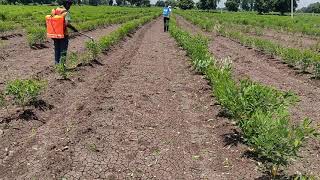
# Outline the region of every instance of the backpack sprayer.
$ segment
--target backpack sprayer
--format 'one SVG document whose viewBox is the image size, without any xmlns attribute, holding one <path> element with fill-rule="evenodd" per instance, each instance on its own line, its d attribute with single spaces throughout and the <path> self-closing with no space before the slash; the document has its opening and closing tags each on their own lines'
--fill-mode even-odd
<svg viewBox="0 0 320 180">
<path fill-rule="evenodd" d="M 67 15 L 67 11 L 66 9 L 58 8 L 52 10 L 51 15 L 47 15 L 46 17 L 47 35 L 48 38 L 60 39 L 65 38 L 66 27 L 65 20 L 65 16 Z M 84 36 L 88 38 L 92 41 L 94 42 L 94 39 L 91 37 L 83 33 L 79 32 L 78 32 L 79 34 Z M 67 0 L 68 3 L 71 3 L 71 0 Z"/>
</svg>

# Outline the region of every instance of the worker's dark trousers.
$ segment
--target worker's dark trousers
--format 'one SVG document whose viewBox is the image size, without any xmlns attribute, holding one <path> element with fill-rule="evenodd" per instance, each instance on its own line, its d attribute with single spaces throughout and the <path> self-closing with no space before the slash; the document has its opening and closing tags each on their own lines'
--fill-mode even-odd
<svg viewBox="0 0 320 180">
<path fill-rule="evenodd" d="M 60 39 L 53 39 L 54 41 L 55 57 L 55 64 L 59 64 L 62 58 L 66 58 L 68 46 L 69 40 L 67 36 L 66 38 Z"/>
<path fill-rule="evenodd" d="M 165 32 L 169 31 L 169 22 L 170 18 L 168 17 L 164 17 L 164 32 Z"/>
</svg>

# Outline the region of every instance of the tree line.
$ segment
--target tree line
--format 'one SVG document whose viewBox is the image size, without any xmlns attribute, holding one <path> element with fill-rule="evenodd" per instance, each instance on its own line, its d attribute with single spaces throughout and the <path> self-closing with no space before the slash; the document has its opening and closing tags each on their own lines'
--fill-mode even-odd
<svg viewBox="0 0 320 180">
<path fill-rule="evenodd" d="M 257 11 L 259 14 L 271 12 L 271 11 L 280 12 L 282 15 L 286 12 L 290 12 L 291 10 L 291 0 L 227 0 L 225 3 L 226 9 L 230 11 L 239 11 L 240 9 L 246 11 Z M 201 0 L 197 3 L 196 3 L 192 0 L 178 0 L 173 4 L 175 5 L 182 9 L 189 9 L 196 8 L 204 10 L 213 10 L 217 9 L 217 6 L 220 1 L 221 0 Z M 167 2 L 169 3 L 167 4 L 171 4 L 173 3 L 171 2 L 176 0 L 171 0 L 167 1 L 159 0 L 156 4 L 156 6 L 162 6 Z M 297 2 L 300 0 L 294 0 L 294 9 L 298 8 L 297 7 Z"/>
<path fill-rule="evenodd" d="M 261 14 L 271 12 L 269 11 L 279 12 L 283 15 L 286 12 L 290 12 L 291 10 L 291 0 L 227 0 L 226 4 L 225 2 L 226 8 L 230 11 L 238 11 L 240 6 L 243 10 L 249 11 L 247 10 L 254 10 Z M 300 0 L 293 0 L 294 11 L 298 6 L 297 2 Z"/>
<path fill-rule="evenodd" d="M 307 13 L 320 13 L 320 2 L 315 3 L 311 4 L 307 7 L 302 8 L 301 11 Z"/>
<path fill-rule="evenodd" d="M 95 6 L 100 5 L 113 5 L 117 4 L 119 6 L 129 5 L 138 6 L 151 6 L 150 1 L 151 0 L 73 0 L 75 4 L 77 4 L 82 5 L 80 4 L 93 5 Z M 55 4 L 60 3 L 58 2 L 62 0 L 0 0 L 0 4 L 25 4 L 23 5 L 32 4 Z"/>
</svg>

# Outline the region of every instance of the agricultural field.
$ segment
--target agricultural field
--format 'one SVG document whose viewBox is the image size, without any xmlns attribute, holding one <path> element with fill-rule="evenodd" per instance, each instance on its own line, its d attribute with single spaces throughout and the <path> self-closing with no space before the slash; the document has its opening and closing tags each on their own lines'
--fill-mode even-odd
<svg viewBox="0 0 320 180">
<path fill-rule="evenodd" d="M 26 34 L 29 45 L 31 46 L 44 43 L 46 40 L 46 33 L 44 17 L 50 13 L 51 9 L 56 8 L 53 6 L 35 6 L 31 7 L 25 6 L 0 6 L 0 33 L 4 39 L 6 34 L 8 36 L 12 35 L 12 31 L 22 32 L 22 31 Z M 113 24 L 118 24 L 141 17 L 151 15 L 155 11 L 151 9 L 118 8 L 120 7 L 91 7 L 75 6 L 71 11 L 72 22 L 79 30 L 84 31 L 92 30 L 98 27 L 105 26 Z"/>
<path fill-rule="evenodd" d="M 190 10 L 174 10 L 170 20 L 169 32 L 163 32 L 163 21 L 161 8 L 116 7 L 104 6 L 73 6 L 71 10 L 72 24 L 85 34 L 71 33 L 67 58 L 62 59 L 65 64 L 54 65 L 53 42 L 46 38 L 46 33 L 44 16 L 50 13 L 52 6 L 20 6 L 0 5 L 0 180 L 19 179 L 212 179 L 216 180 L 265 179 L 316 180 L 320 178 L 320 129 L 320 24 L 319 17 L 308 15 L 297 16 L 293 20 L 286 16 L 258 15 L 251 13 L 219 13 Z"/>
</svg>

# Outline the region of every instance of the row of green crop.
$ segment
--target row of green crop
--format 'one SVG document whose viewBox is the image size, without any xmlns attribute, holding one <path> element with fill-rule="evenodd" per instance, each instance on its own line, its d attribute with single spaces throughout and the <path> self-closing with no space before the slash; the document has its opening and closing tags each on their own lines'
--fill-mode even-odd
<svg viewBox="0 0 320 180">
<path fill-rule="evenodd" d="M 129 14 L 121 16 L 109 18 L 98 19 L 85 22 L 82 23 L 78 25 L 74 25 L 81 31 L 86 31 L 95 29 L 102 26 L 105 26 L 113 24 L 120 24 L 148 15 L 152 14 L 154 12 L 147 12 L 149 13 L 139 14 Z M 27 39 L 30 46 L 32 46 L 35 44 L 39 44 L 43 43 L 47 40 L 46 35 L 46 28 L 43 26 L 28 26 L 26 29 L 27 35 Z"/>
<path fill-rule="evenodd" d="M 8 106 L 11 104 L 19 106 L 24 110 L 25 110 L 26 106 L 30 105 L 32 101 L 35 101 L 40 94 L 45 88 L 46 86 L 46 82 L 37 80 L 30 79 L 28 80 L 14 80 L 9 82 L 6 86 L 4 92 L 0 92 L 0 108 L 1 108 L 5 107 L 7 110 L 9 115 L 9 111 Z"/>
<path fill-rule="evenodd" d="M 81 53 L 72 53 L 68 56 L 67 61 L 67 62 L 59 64 L 56 68 L 57 72 L 61 75 L 62 78 L 67 79 L 68 75 L 67 69 L 65 65 L 66 64 L 72 68 L 72 67 L 77 66 L 80 64 L 84 65 L 89 64 L 94 60 L 98 59 L 100 53 L 108 49 L 113 45 L 118 42 L 130 33 L 140 26 L 159 16 L 159 12 L 158 12 L 145 16 L 141 17 L 141 18 L 130 21 L 127 22 L 123 24 L 116 30 L 105 36 L 104 36 L 97 42 L 90 41 L 86 42 L 86 51 L 85 51 Z M 64 59 L 63 62 L 65 61 Z"/>
<path fill-rule="evenodd" d="M 171 23 L 170 33 L 186 51 L 196 69 L 204 74 L 211 83 L 214 95 L 222 107 L 226 109 L 227 113 L 236 123 L 240 127 L 245 143 L 252 147 L 254 153 L 260 158 L 264 160 L 263 162 L 269 169 L 274 178 L 276 177 L 283 167 L 287 167 L 292 160 L 298 157 L 298 153 L 300 149 L 305 142 L 307 137 L 313 137 L 318 136 L 314 128 L 310 127 L 311 121 L 307 119 L 301 124 L 296 126 L 290 124 L 289 107 L 293 105 L 297 102 L 298 97 L 290 92 L 283 92 L 275 89 L 247 79 L 241 80 L 239 84 L 232 78 L 232 69 L 229 63 L 225 62 L 220 64 L 212 57 L 208 49 L 208 40 L 200 35 L 196 36 L 192 36 L 187 32 L 176 26 L 174 19 Z"/>
<path fill-rule="evenodd" d="M 6 108 L 9 116 L 9 111 L 8 107 L 11 105 L 16 105 L 20 107 L 24 110 L 28 106 L 32 105 L 32 101 L 33 102 L 38 99 L 38 97 L 41 93 L 47 86 L 45 81 L 43 81 L 32 79 L 28 79 L 22 80 L 19 79 L 8 82 L 5 88 L 2 92 L 0 90 L 0 108 Z M 98 43 L 88 42 L 87 45 L 87 51 L 84 53 L 75 57 L 73 56 L 76 54 L 70 55 L 77 60 L 82 57 L 82 61 L 76 63 L 88 63 L 96 58 L 102 50 L 108 49 L 112 45 L 118 42 L 128 34 L 140 26 L 150 21 L 160 15 L 155 13 L 154 14 L 147 16 L 142 17 L 138 19 L 128 22 L 124 24 L 118 29 L 110 34 L 103 37 Z M 56 66 L 57 71 L 63 78 L 67 79 L 68 73 L 65 64 L 62 63 Z"/>
<path fill-rule="evenodd" d="M 26 30 L 27 38 L 30 45 L 39 44 L 43 43 L 46 39 L 45 18 L 44 20 L 45 15 L 50 14 L 51 10 L 56 7 L 50 6 L 14 6 L 0 5 L 0 32 L 3 32 L 21 28 Z M 84 31 L 96 29 L 98 27 L 113 24 L 118 24 L 122 23 L 145 16 L 149 15 L 159 10 L 155 8 L 135 8 L 117 7 L 103 6 L 99 7 L 81 6 L 74 6 L 71 9 L 72 24 L 76 27 L 81 31 Z"/>
<path fill-rule="evenodd" d="M 91 20 L 104 18 L 108 18 L 110 16 L 119 16 L 129 14 L 134 14 L 134 13 L 138 14 L 148 12 L 155 11 L 155 8 L 129 8 L 123 7 L 103 6 L 99 6 L 95 7 L 91 6 L 72 6 L 71 10 L 70 10 L 72 18 L 75 23 Z M 42 22 L 45 15 L 50 14 L 52 9 L 57 8 L 54 6 L 21 6 L 13 5 L 15 6 L 5 5 L 0 5 L 0 20 L 5 21 L 9 21 L 14 23 L 18 23 L 28 21 L 33 22 L 33 24 Z"/>
<path fill-rule="evenodd" d="M 289 16 L 265 15 L 259 15 L 252 13 L 222 13 L 204 12 L 200 12 L 203 16 L 216 21 L 220 24 L 230 24 L 230 23 L 234 24 L 249 25 L 257 27 L 266 28 L 271 28 L 271 29 L 283 31 L 295 33 L 300 33 L 313 36 L 320 36 L 320 20 L 318 17 L 310 16 L 298 16 L 293 19 Z M 193 15 L 199 13 L 199 11 L 189 11 L 188 13 Z"/>
<path fill-rule="evenodd" d="M 178 13 L 188 20 L 199 26 L 207 31 L 215 30 L 222 35 L 238 41 L 243 44 L 249 46 L 262 50 L 269 54 L 281 57 L 283 61 L 293 67 L 299 67 L 304 73 L 310 69 L 316 78 L 319 79 L 320 77 L 320 54 L 311 50 L 304 50 L 293 48 L 289 48 L 269 40 L 249 36 L 238 31 L 233 30 L 233 28 L 227 28 L 220 24 L 215 24 L 214 21 L 211 21 L 205 18 L 200 18 L 205 15 L 203 14 L 196 16 L 192 16 L 187 13 L 180 12 Z"/>
<path fill-rule="evenodd" d="M 259 38 L 253 37 L 248 36 L 240 32 L 235 32 L 223 30 L 220 30 L 220 34 L 238 41 L 242 44 L 256 48 L 268 53 L 272 55 L 281 57 L 282 60 L 291 66 L 300 68 L 303 72 L 307 72 L 311 67 L 315 78 L 319 79 L 320 77 L 320 54 L 315 52 L 311 50 L 302 50 L 294 48 L 288 48 L 273 42 L 272 41 Z"/>
</svg>

